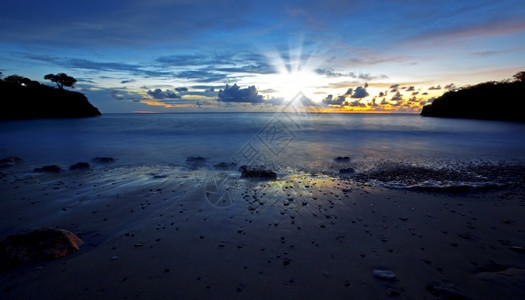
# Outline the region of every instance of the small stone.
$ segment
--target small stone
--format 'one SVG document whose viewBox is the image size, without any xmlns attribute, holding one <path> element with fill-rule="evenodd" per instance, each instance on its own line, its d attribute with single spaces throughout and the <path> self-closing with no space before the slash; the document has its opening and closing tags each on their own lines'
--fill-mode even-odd
<svg viewBox="0 0 525 300">
<path fill-rule="evenodd" d="M 376 269 L 374 270 L 373 271 L 373 275 L 377 278 L 385 280 L 393 281 L 396 280 L 396 276 L 395 273 L 389 270 L 382 270 Z"/>
<path fill-rule="evenodd" d="M 142 247 L 145 245 L 142 243 L 137 243 L 133 246 L 136 247 Z"/>
<path fill-rule="evenodd" d="M 521 253 L 525 253 L 525 248 L 524 248 L 520 246 L 511 246 L 510 249 L 517 252 Z"/>
<path fill-rule="evenodd" d="M 119 258 L 119 256 L 115 255 L 116 256 L 112 256 L 111 259 L 112 260 L 118 260 Z"/>
</svg>

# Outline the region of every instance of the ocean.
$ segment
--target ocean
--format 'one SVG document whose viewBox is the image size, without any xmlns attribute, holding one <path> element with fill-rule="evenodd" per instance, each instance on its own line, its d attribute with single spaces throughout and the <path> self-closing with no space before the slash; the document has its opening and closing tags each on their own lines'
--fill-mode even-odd
<svg viewBox="0 0 525 300">
<path fill-rule="evenodd" d="M 107 114 L 92 118 L 0 121 L 0 158 L 14 156 L 22 158 L 28 170 L 45 165 L 58 165 L 65 169 L 77 162 L 91 162 L 94 157 L 111 157 L 115 159 L 113 166 L 143 166 L 207 167 L 211 169 L 218 164 L 230 166 L 251 165 L 274 169 L 279 172 L 294 170 L 315 173 L 337 174 L 341 168 L 351 166 L 356 173 L 363 172 L 386 162 L 392 162 L 437 168 L 458 163 L 472 163 L 487 162 L 495 164 L 502 162 L 520 164 L 525 160 L 525 123 L 424 117 L 414 114 L 325 114 L 280 112 L 276 113 L 187 113 L 165 114 Z M 336 161 L 336 157 L 349 158 L 341 164 Z"/>
</svg>

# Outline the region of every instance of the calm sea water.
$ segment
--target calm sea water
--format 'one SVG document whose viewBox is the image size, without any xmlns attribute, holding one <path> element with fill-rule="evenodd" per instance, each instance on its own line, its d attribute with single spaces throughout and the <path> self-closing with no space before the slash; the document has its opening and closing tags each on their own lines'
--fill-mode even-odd
<svg viewBox="0 0 525 300">
<path fill-rule="evenodd" d="M 184 165 L 188 156 L 200 156 L 206 158 L 208 164 L 237 161 L 241 163 L 272 164 L 279 167 L 320 168 L 333 162 L 335 156 L 348 156 L 355 162 L 365 163 L 381 160 L 396 160 L 422 162 L 441 160 L 453 160 L 468 161 L 481 159 L 486 160 L 525 161 L 525 124 L 509 122 L 431 118 L 410 114 L 335 114 L 299 115 L 279 113 L 188 113 L 184 114 L 106 114 L 100 117 L 80 119 L 60 119 L 9 121 L 0 122 L 0 157 L 15 156 L 22 157 L 28 166 L 39 166 L 47 164 L 58 164 L 66 167 L 78 161 L 88 161 L 97 156 L 110 156 L 117 159 L 117 164 L 165 164 Z"/>
</svg>

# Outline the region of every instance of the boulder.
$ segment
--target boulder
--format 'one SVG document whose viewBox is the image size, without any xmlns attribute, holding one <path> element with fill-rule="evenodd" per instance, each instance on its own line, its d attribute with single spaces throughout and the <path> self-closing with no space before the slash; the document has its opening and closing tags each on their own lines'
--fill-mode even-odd
<svg viewBox="0 0 525 300">
<path fill-rule="evenodd" d="M 73 233 L 69 231 L 61 229 L 41 229 L 22 234 L 17 234 L 11 235 L 0 240 L 0 271 L 8 271 L 23 266 L 48 261 L 65 256 L 73 252 L 78 251 L 83 242 L 80 238 Z"/>
<path fill-rule="evenodd" d="M 115 162 L 115 159 L 112 157 L 96 157 L 92 159 L 93 162 L 98 163 L 104 164 L 111 163 Z"/>
<path fill-rule="evenodd" d="M 0 168 L 4 168 L 11 167 L 23 162 L 23 161 L 21 158 L 13 156 L 11 156 L 6 158 L 0 159 Z"/>
<path fill-rule="evenodd" d="M 43 173 L 59 173 L 63 171 L 58 165 L 48 165 L 40 168 L 36 168 L 35 167 L 34 172 Z"/>
<path fill-rule="evenodd" d="M 242 178 L 263 179 L 269 180 L 273 180 L 277 179 L 277 175 L 274 171 L 268 170 L 261 168 L 257 168 L 249 167 L 245 165 L 244 165 L 240 167 L 241 175 Z"/>
</svg>

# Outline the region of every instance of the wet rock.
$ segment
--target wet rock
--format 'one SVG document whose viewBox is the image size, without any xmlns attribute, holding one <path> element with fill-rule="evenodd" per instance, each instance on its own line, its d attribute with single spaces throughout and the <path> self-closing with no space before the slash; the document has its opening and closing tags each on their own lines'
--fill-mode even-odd
<svg viewBox="0 0 525 300">
<path fill-rule="evenodd" d="M 186 162 L 195 163 L 202 163 L 206 161 L 206 158 L 199 156 L 189 156 L 191 157 L 187 157 Z"/>
<path fill-rule="evenodd" d="M 277 179 L 277 174 L 273 171 L 260 168 L 254 168 L 244 165 L 240 167 L 241 175 L 242 178 L 263 179 L 269 180 L 273 180 Z"/>
<path fill-rule="evenodd" d="M 23 159 L 14 156 L 10 156 L 2 159 L 0 159 L 0 168 L 5 168 L 12 167 L 23 162 Z"/>
<path fill-rule="evenodd" d="M 384 270 L 374 269 L 373 272 L 374 277 L 384 280 L 392 281 L 396 280 L 396 276 L 395 273 L 389 270 Z"/>
<path fill-rule="evenodd" d="M 339 156 L 339 157 L 334 158 L 334 161 L 337 162 L 350 162 L 350 158 L 346 156 L 344 157 Z"/>
<path fill-rule="evenodd" d="M 215 169 L 222 170 L 230 170 L 234 169 L 237 165 L 237 164 L 233 162 L 232 163 L 220 162 L 222 163 L 215 164 L 214 167 Z"/>
<path fill-rule="evenodd" d="M 63 171 L 59 166 L 55 165 L 48 165 L 40 168 L 36 168 L 35 167 L 34 172 L 43 173 L 59 173 Z"/>
<path fill-rule="evenodd" d="M 104 164 L 111 163 L 115 162 L 115 158 L 111 157 L 96 157 L 92 159 L 93 162 L 98 163 Z"/>
<path fill-rule="evenodd" d="M 42 229 L 23 234 L 17 234 L 11 235 L 0 240 L 0 271 L 8 271 L 22 266 L 51 260 L 65 256 L 73 252 L 78 251 L 83 242 L 73 233 L 69 231 L 61 229 Z"/>
<path fill-rule="evenodd" d="M 514 252 L 525 253 L 525 248 L 520 246 L 512 246 L 511 245 L 510 250 L 516 251 Z"/>
<path fill-rule="evenodd" d="M 392 288 L 390 288 L 386 291 L 385 295 L 388 297 L 393 297 L 401 295 L 399 294 L 401 293 L 397 290 Z"/>
<path fill-rule="evenodd" d="M 77 162 L 77 163 L 70 166 L 69 169 L 69 170 L 73 171 L 78 170 L 87 170 L 91 169 L 91 167 L 89 163 L 85 162 Z"/>
<path fill-rule="evenodd" d="M 356 171 L 352 168 L 343 168 L 339 170 L 339 173 L 344 175 L 348 175 L 356 173 L 354 172 Z"/>
</svg>

